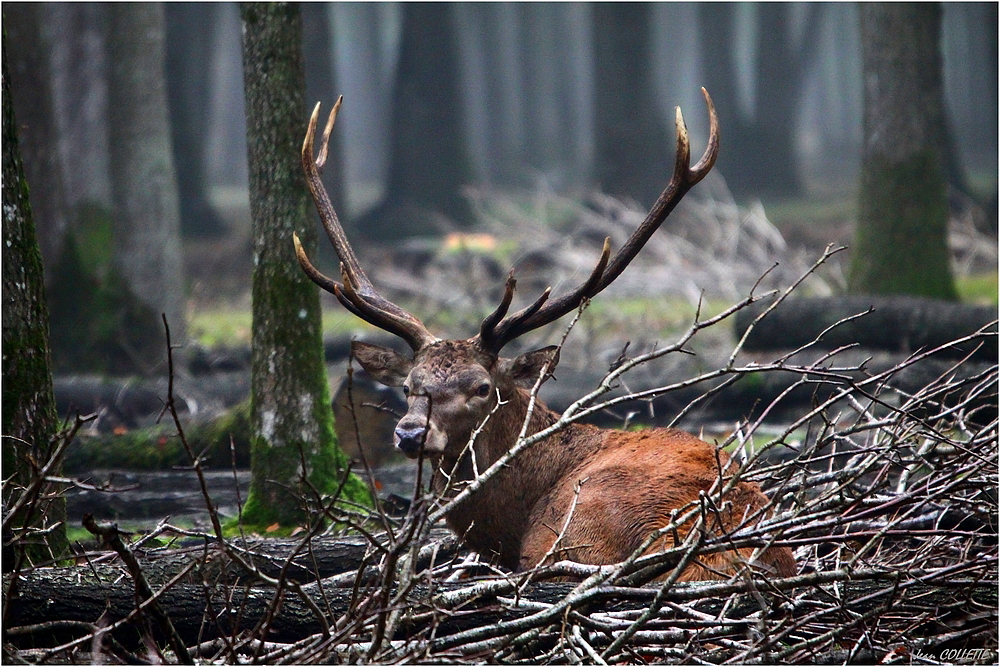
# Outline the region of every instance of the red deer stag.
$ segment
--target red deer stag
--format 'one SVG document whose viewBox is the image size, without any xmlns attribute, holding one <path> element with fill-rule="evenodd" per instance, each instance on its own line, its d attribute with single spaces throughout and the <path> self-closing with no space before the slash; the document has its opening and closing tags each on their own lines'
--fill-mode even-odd
<svg viewBox="0 0 1000 667">
<path fill-rule="evenodd" d="M 416 318 L 379 294 L 363 270 L 344 233 L 319 176 L 340 100 L 334 107 L 324 132 L 319 157 L 314 160 L 314 138 L 320 106 L 312 114 L 302 152 L 302 162 L 315 205 L 341 262 L 342 283 L 326 277 L 313 266 L 295 237 L 295 251 L 304 273 L 358 317 L 403 339 L 414 351 L 411 359 L 387 348 L 355 341 L 352 350 L 359 363 L 380 383 L 402 387 L 409 407 L 395 429 L 395 445 L 410 458 L 426 457 L 435 463 L 434 491 L 455 495 L 456 482 L 468 482 L 514 447 L 526 419 L 528 436 L 556 423 L 559 416 L 537 402 L 529 413 L 530 387 L 559 361 L 554 345 L 509 359 L 499 356 L 505 345 L 523 334 L 561 318 L 604 289 L 618 277 L 684 195 L 713 168 L 719 145 L 718 121 L 712 101 L 703 88 L 710 118 L 710 138 L 704 157 L 692 168 L 686 127 L 677 109 L 677 155 L 673 177 L 643 222 L 617 253 L 610 257 L 610 240 L 587 281 L 563 297 L 550 299 L 550 289 L 523 310 L 507 315 L 516 284 L 511 270 L 500 306 L 482 322 L 479 334 L 464 340 L 440 340 Z M 699 500 L 700 493 L 709 492 L 730 469 L 729 456 L 686 432 L 660 428 L 635 432 L 602 429 L 582 423 L 573 423 L 522 451 L 472 495 L 446 515 L 447 524 L 483 557 L 510 569 L 526 570 L 547 559 L 564 558 L 587 564 L 610 564 L 627 559 L 654 532 L 670 524 L 672 512 Z M 757 554 L 751 547 L 701 555 L 681 573 L 681 580 L 722 578 L 751 562 L 770 575 L 787 576 L 795 573 L 794 557 L 786 547 L 771 547 Z M 702 525 L 711 534 L 724 534 L 767 514 L 768 500 L 755 483 L 739 482 L 726 494 L 723 509 Z M 675 536 L 685 536 L 696 523 L 691 518 L 676 531 L 666 531 L 646 552 L 672 547 Z"/>
</svg>

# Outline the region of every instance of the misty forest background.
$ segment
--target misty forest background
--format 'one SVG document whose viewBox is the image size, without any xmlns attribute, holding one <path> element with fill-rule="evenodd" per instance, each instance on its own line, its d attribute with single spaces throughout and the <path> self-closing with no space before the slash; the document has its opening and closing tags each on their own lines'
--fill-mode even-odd
<svg viewBox="0 0 1000 667">
<path fill-rule="evenodd" d="M 307 106 L 345 96 L 325 177 L 348 233 L 364 249 L 476 227 L 485 197 L 521 198 L 529 209 L 546 197 L 583 198 L 596 190 L 648 208 L 666 181 L 673 157 L 673 108 L 683 107 L 696 154 L 704 148 L 708 122 L 698 88 L 708 87 L 719 110 L 724 144 L 716 171 L 741 206 L 759 202 L 788 242 L 821 249 L 827 242 L 849 243 L 855 216 L 862 137 L 862 77 L 857 5 L 844 3 L 800 4 L 662 3 L 621 12 L 612 6 L 565 3 L 404 5 L 391 3 L 303 4 L 303 32 Z M 54 4 L 5 6 L 8 56 L 13 59 L 13 94 L 49 293 L 55 371 L 162 372 L 162 366 L 135 361 L 163 356 L 117 350 L 118 362 L 81 338 L 80 303 L 120 300 L 121 290 L 106 278 L 117 261 L 129 278 L 130 266 L 170 261 L 171 253 L 148 253 L 171 243 L 165 235 L 122 241 L 111 176 L 130 133 L 153 131 L 126 125 L 134 101 L 115 93 L 115 77 L 133 77 L 137 89 L 158 79 L 115 50 L 114 29 L 107 4 Z M 166 3 L 163 72 L 182 241 L 179 270 L 149 276 L 152 309 L 169 313 L 180 340 L 188 323 L 193 343 L 248 343 L 251 257 L 240 18 L 236 4 Z M 953 213 L 975 208 L 983 232 L 996 234 L 997 148 L 997 9 L 994 4 L 944 3 L 941 36 L 947 128 L 946 164 Z M 637 81 L 622 83 L 614 71 L 633 71 Z M 331 267 L 332 255 L 322 242 L 320 264 Z M 984 289 L 995 299 L 995 271 Z M 87 324 L 92 329 L 121 327 L 120 323 Z M 166 273 L 183 282 L 171 288 Z"/>
</svg>

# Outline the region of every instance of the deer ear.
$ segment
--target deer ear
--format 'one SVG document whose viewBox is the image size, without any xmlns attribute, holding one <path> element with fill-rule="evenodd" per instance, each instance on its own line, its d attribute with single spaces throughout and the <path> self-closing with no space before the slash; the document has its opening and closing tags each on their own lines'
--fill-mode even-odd
<svg viewBox="0 0 1000 667">
<path fill-rule="evenodd" d="M 531 388 L 538 379 L 544 367 L 548 364 L 547 374 L 551 375 L 559 361 L 559 349 L 556 345 L 543 348 L 522 354 L 512 359 L 500 359 L 500 366 L 501 374 L 508 376 L 519 386 Z"/>
<path fill-rule="evenodd" d="M 390 348 L 352 340 L 352 354 L 363 368 L 377 381 L 387 386 L 402 386 L 414 363 Z"/>
</svg>

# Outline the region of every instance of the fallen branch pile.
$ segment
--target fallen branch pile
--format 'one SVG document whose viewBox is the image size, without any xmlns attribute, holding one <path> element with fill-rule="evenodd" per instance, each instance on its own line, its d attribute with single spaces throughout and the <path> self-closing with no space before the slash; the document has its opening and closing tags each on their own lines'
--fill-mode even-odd
<svg viewBox="0 0 1000 667">
<path fill-rule="evenodd" d="M 723 445 L 744 463 L 739 476 L 760 483 L 772 500 L 773 517 L 720 537 L 694 531 L 670 550 L 600 567 L 561 561 L 519 573 L 502 572 L 464 551 L 437 526 L 447 503 L 416 488 L 405 515 L 347 513 L 328 498 L 312 507 L 315 523 L 297 539 L 280 543 L 224 538 L 217 519 L 212 533 L 188 534 L 166 524 L 131 543 L 112 526 L 88 525 L 112 550 L 80 554 L 76 567 L 19 569 L 4 576 L 4 637 L 6 658 L 34 663 L 58 661 L 248 663 L 573 663 L 870 663 L 897 659 L 926 664 L 953 662 L 959 654 L 990 663 L 997 657 L 997 366 L 963 372 L 972 352 L 954 361 L 918 391 L 902 390 L 893 378 L 941 352 L 930 348 L 878 373 L 859 365 L 841 366 L 836 349 L 803 364 L 793 363 L 791 354 L 766 365 L 740 366 L 735 351 L 726 366 L 687 381 L 623 396 L 613 393 L 630 369 L 683 349 L 693 335 L 743 309 L 749 300 L 712 319 L 696 322 L 678 344 L 619 360 L 596 389 L 565 409 L 560 424 L 629 400 L 649 400 L 696 383 L 710 383 L 709 395 L 753 372 L 793 374 L 790 391 L 823 384 L 812 405 L 779 432 L 763 435 L 761 424 L 781 403 L 784 393 L 760 409 L 756 421 L 739 423 Z M 728 581 L 675 584 L 678 567 L 707 552 L 785 544 L 795 550 L 800 573 L 780 580 L 748 567 Z M 711 517 L 722 510 L 727 477 L 680 514 L 665 533 L 690 516 Z M 968 349 L 996 343 L 996 333 L 983 329 L 957 342 Z M 155 546 L 151 538 L 184 535 L 184 549 Z M 337 537 L 327 526 L 353 528 L 352 536 Z M 514 448 L 531 446 L 531 436 Z"/>
</svg>

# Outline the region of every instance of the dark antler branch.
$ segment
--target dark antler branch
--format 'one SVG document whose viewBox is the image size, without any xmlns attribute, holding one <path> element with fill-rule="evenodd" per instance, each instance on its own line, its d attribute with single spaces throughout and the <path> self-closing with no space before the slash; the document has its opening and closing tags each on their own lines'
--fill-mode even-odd
<svg viewBox="0 0 1000 667">
<path fill-rule="evenodd" d="M 320 177 L 320 171 L 327 158 L 329 140 L 337 113 L 343 101 L 340 97 L 332 110 L 323 134 L 318 158 L 313 158 L 313 145 L 320 108 L 319 102 L 312 113 L 302 150 L 302 165 L 312 197 L 326 232 L 341 262 L 342 284 L 322 274 L 309 260 L 297 236 L 293 235 L 296 256 L 305 274 L 321 288 L 335 295 L 342 305 L 358 317 L 405 340 L 414 351 L 437 340 L 417 318 L 381 296 L 375 289 L 362 268 L 346 236 Z"/>
<path fill-rule="evenodd" d="M 704 155 L 694 166 L 690 167 L 690 145 L 686 126 L 679 107 L 676 112 L 677 152 L 673 176 L 641 224 L 614 256 L 609 259 L 610 240 L 606 239 L 602 255 L 587 281 L 572 292 L 550 301 L 548 289 L 530 306 L 505 318 L 511 301 L 515 283 L 512 272 L 508 278 L 502 303 L 494 312 L 483 321 L 478 337 L 481 345 L 491 353 L 498 354 L 506 344 L 527 332 L 550 323 L 575 310 L 584 299 L 591 298 L 607 287 L 620 275 L 687 192 L 711 170 L 718 156 L 719 144 L 719 130 L 716 110 L 708 92 L 702 88 L 708 109 L 710 122 L 710 136 Z"/>
</svg>

